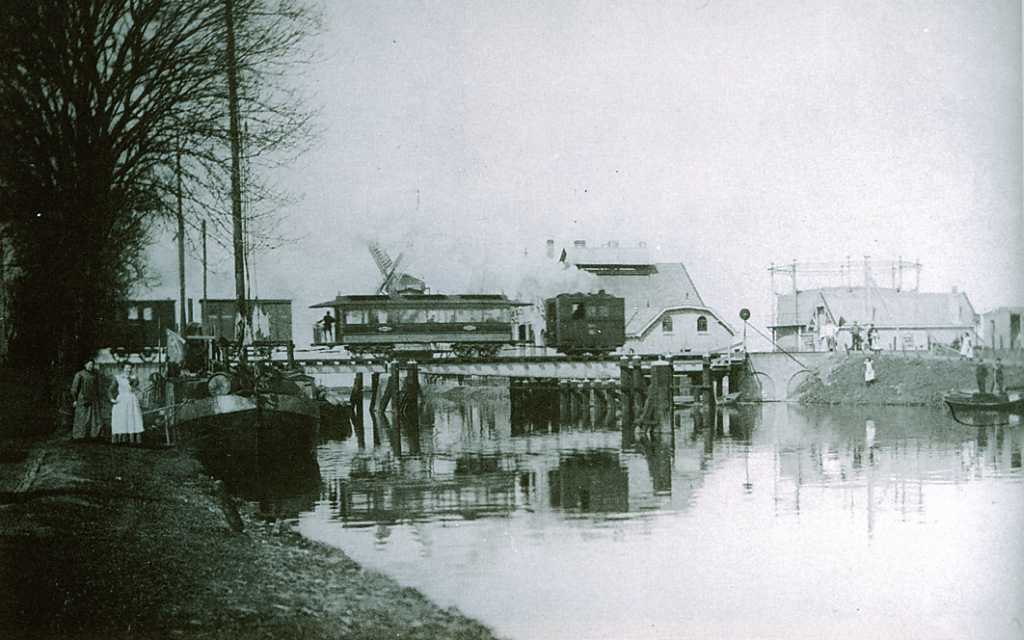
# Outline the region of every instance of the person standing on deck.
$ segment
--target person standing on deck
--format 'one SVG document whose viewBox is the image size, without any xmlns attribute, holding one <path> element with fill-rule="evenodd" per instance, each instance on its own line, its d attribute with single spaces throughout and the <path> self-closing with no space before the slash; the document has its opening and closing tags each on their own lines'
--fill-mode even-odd
<svg viewBox="0 0 1024 640">
<path fill-rule="evenodd" d="M 74 411 L 72 434 L 73 440 L 82 440 L 95 439 L 100 437 L 102 427 L 101 410 L 99 392 L 99 374 L 95 370 L 95 362 L 90 359 L 85 362 L 83 369 L 77 372 L 73 379 L 71 387 L 71 394 Z"/>
<path fill-rule="evenodd" d="M 1003 366 L 1000 358 L 996 358 L 993 372 L 994 382 L 993 393 L 998 394 L 1004 393 L 1004 382 L 1005 384 Z"/>
<path fill-rule="evenodd" d="M 860 351 L 862 347 L 861 330 L 858 321 L 855 320 L 853 324 L 851 329 L 852 339 L 852 351 Z"/>
<path fill-rule="evenodd" d="M 125 364 L 121 375 L 117 376 L 110 388 L 110 395 L 113 406 L 111 420 L 111 441 L 116 444 L 129 442 L 137 444 L 142 443 L 143 421 L 140 403 L 136 393 L 138 386 L 138 379 L 133 373 L 133 365 Z"/>
<path fill-rule="evenodd" d="M 335 323 L 335 318 L 331 315 L 330 311 L 327 311 L 322 319 L 323 329 L 323 342 L 333 342 L 334 336 L 333 328 Z"/>
<path fill-rule="evenodd" d="M 976 372 L 976 379 L 979 393 L 987 393 L 987 386 L 988 371 L 983 359 L 978 357 L 977 361 Z"/>
</svg>

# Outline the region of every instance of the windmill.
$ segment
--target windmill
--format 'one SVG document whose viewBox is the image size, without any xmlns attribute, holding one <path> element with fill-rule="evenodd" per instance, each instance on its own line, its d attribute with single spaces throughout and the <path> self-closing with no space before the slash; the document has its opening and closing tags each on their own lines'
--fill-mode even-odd
<svg viewBox="0 0 1024 640">
<path fill-rule="evenodd" d="M 425 293 L 425 283 L 421 280 L 398 270 L 404 255 L 400 253 L 394 261 L 377 241 L 371 241 L 368 245 L 369 250 L 381 274 L 382 278 L 377 290 L 378 295 L 386 294 L 393 297 L 408 293 Z"/>
</svg>

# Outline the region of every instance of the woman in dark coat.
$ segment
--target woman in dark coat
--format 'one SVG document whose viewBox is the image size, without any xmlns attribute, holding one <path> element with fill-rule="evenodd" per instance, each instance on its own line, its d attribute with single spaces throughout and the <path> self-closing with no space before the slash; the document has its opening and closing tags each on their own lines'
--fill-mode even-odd
<svg viewBox="0 0 1024 640">
<path fill-rule="evenodd" d="M 102 425 L 99 389 L 99 376 L 93 360 L 88 360 L 85 364 L 83 369 L 75 374 L 71 387 L 71 396 L 74 408 L 74 419 L 72 433 L 73 439 L 78 440 L 100 438 Z"/>
</svg>

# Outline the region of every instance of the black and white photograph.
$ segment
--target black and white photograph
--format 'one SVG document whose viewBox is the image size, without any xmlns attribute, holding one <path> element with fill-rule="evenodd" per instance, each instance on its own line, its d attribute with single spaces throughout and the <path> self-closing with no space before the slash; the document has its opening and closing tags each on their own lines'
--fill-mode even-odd
<svg viewBox="0 0 1024 640">
<path fill-rule="evenodd" d="M 1016 640 L 1024 637 L 1024 14 L 1019 0 L 0 0 L 0 638 L 24 639 L 423 640 Z"/>
</svg>

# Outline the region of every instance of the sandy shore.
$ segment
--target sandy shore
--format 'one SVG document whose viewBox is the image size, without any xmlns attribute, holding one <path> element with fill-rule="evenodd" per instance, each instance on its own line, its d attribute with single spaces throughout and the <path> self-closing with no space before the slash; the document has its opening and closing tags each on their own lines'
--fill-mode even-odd
<svg viewBox="0 0 1024 640">
<path fill-rule="evenodd" d="M 414 590 L 401 587 L 391 579 L 363 569 L 338 550 L 312 543 L 275 523 L 262 522 L 244 508 L 236 512 L 234 502 L 194 459 L 182 451 L 116 447 L 104 444 L 80 444 L 63 436 L 37 440 L 0 439 L 0 631 L 5 638 L 95 637 L 254 638 L 494 638 L 489 629 L 451 609 L 441 609 Z"/>
</svg>

